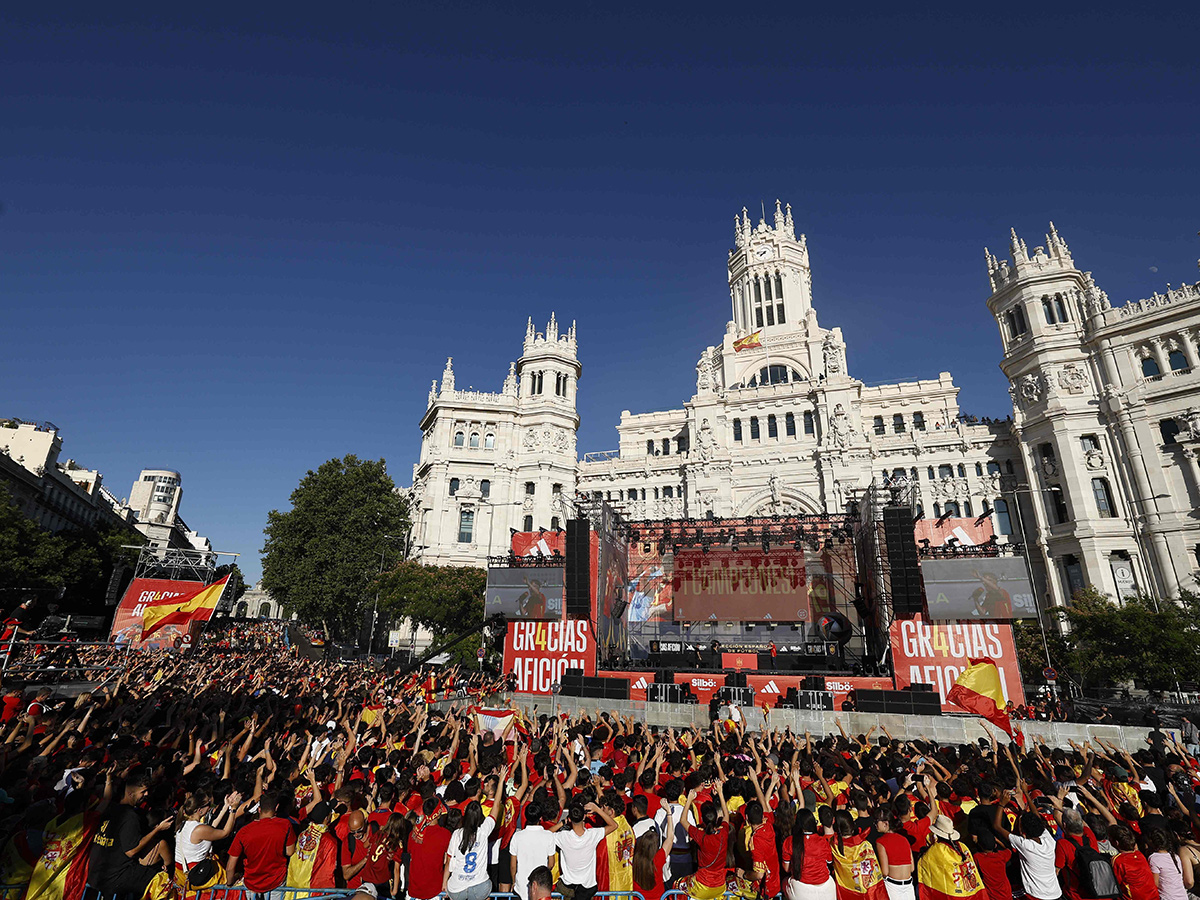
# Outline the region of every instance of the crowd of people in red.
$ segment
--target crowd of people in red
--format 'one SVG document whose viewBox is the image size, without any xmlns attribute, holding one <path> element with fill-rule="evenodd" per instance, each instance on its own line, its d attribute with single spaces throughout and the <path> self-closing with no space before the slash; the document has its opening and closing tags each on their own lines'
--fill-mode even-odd
<svg viewBox="0 0 1200 900">
<path fill-rule="evenodd" d="M 190 899 L 212 885 L 241 885 L 257 900 L 280 900 L 286 888 L 318 892 L 343 888 L 378 898 L 477 900 L 510 889 L 524 900 L 542 900 L 554 889 L 568 900 L 588 900 L 598 891 L 635 892 L 650 900 L 676 889 L 697 900 L 727 896 L 797 900 L 1011 900 L 1188 899 L 1200 855 L 1196 793 L 1200 770 L 1190 750 L 1158 730 L 1134 753 L 1105 741 L 1052 748 L 1033 741 L 1028 748 L 986 739 L 961 746 L 864 734 L 809 735 L 750 726 L 742 717 L 714 722 L 709 730 L 658 728 L 602 712 L 571 717 L 508 709 L 496 694 L 505 685 L 455 670 L 399 676 L 357 664 L 301 659 L 279 652 L 202 648 L 188 656 L 145 654 L 109 686 L 67 701 L 11 692 L 5 697 L 0 745 L 0 879 L 9 900 Z"/>
</svg>

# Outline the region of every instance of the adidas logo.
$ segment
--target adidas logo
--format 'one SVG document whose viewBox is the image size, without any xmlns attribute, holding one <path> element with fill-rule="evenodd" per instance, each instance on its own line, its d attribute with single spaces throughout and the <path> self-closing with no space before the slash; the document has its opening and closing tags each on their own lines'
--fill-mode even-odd
<svg viewBox="0 0 1200 900">
<path fill-rule="evenodd" d="M 762 689 L 762 693 L 771 693 L 780 694 L 782 693 L 773 680 L 770 680 Z"/>
<path fill-rule="evenodd" d="M 647 680 L 643 677 L 639 677 L 637 681 L 632 684 L 632 689 L 637 690 L 643 690 L 647 689 L 648 685 Z"/>
</svg>

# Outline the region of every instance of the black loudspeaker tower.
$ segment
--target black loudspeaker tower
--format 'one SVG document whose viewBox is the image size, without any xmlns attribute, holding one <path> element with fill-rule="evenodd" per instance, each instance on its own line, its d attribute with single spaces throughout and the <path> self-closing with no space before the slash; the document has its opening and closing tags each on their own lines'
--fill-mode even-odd
<svg viewBox="0 0 1200 900">
<path fill-rule="evenodd" d="M 585 518 L 567 520 L 566 524 L 565 603 L 567 616 L 575 618 L 590 618 L 590 522 Z"/>
<path fill-rule="evenodd" d="M 909 618 L 922 612 L 923 600 L 923 588 L 912 513 L 908 507 L 885 507 L 883 511 L 885 545 L 891 575 L 890 582 L 894 616 L 898 618 Z"/>
</svg>

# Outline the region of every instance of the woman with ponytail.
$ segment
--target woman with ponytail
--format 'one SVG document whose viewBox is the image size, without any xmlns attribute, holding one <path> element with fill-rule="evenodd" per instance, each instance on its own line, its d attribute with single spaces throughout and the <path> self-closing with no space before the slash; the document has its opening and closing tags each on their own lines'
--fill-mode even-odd
<svg viewBox="0 0 1200 900">
<path fill-rule="evenodd" d="M 816 819 L 810 810 L 803 808 L 798 811 L 791 837 L 791 857 L 784 889 L 787 900 L 835 900 L 837 892 L 834 879 L 829 872 L 833 859 L 828 838 L 820 833 Z"/>
</svg>

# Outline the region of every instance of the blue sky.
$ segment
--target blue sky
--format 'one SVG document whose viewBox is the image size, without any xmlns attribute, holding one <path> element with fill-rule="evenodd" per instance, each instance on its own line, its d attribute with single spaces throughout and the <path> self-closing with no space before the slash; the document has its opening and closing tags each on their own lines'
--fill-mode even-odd
<svg viewBox="0 0 1200 900">
<path fill-rule="evenodd" d="M 214 3 L 193 12 L 148 5 L 0 13 L 0 336 L 0 414 L 57 422 L 66 455 L 100 471 L 121 496 L 142 467 L 174 467 L 184 475 L 183 516 L 256 578 L 266 511 L 283 507 L 302 474 L 331 456 L 385 457 L 398 482 L 408 483 L 429 383 L 453 354 L 459 385 L 496 390 L 519 349 L 526 317 L 578 320 L 582 363 L 580 451 L 615 448 L 618 413 L 676 406 L 692 394 L 697 353 L 718 340 L 729 313 L 724 267 L 735 211 L 783 198 L 809 240 L 819 321 L 845 329 L 851 373 L 869 383 L 954 373 L 964 409 L 983 416 L 1008 414 L 996 332 L 987 312 L 983 246 L 1005 253 L 1011 225 L 1034 246 L 1052 218 L 1080 264 L 1119 302 L 1197 277 L 1200 123 L 1195 10 L 993 5 L 990 17 L 962 9 L 849 6 L 835 14 L 776 4 L 606 9 L 599 5 L 341 4 L 325 6 Z"/>
</svg>

